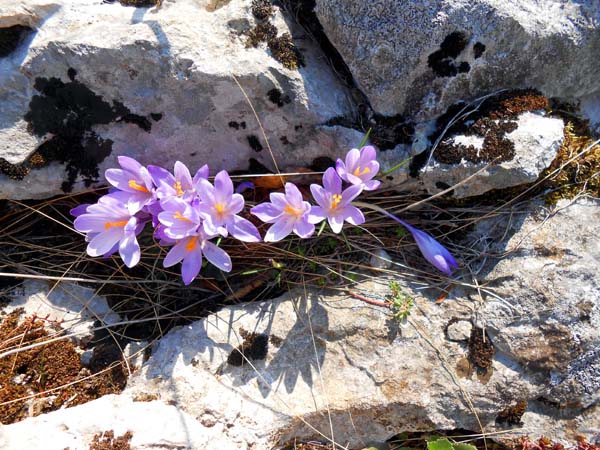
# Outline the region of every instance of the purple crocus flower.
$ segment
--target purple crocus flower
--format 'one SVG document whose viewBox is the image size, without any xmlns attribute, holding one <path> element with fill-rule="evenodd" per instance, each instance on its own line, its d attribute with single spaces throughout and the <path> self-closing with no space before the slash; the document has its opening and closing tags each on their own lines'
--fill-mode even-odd
<svg viewBox="0 0 600 450">
<path fill-rule="evenodd" d="M 345 162 L 338 158 L 336 164 L 336 170 L 339 176 L 344 180 L 354 185 L 362 185 L 366 191 L 374 190 L 380 187 L 381 181 L 371 179 L 378 173 L 380 167 L 376 159 L 376 153 L 374 147 L 370 146 L 366 146 L 359 149 L 352 149 L 346 154 Z"/>
<path fill-rule="evenodd" d="M 203 219 L 203 225 L 204 229 L 208 235 L 214 235 L 219 234 L 226 237 L 230 233 L 236 238 L 245 242 L 258 242 L 261 240 L 260 235 L 256 227 L 249 221 L 238 215 L 244 206 L 244 197 L 240 194 L 234 193 L 233 184 L 227 172 L 223 170 L 215 176 L 214 187 L 208 180 L 200 179 L 196 187 L 197 192 L 201 201 L 197 207 L 197 209 Z"/>
<path fill-rule="evenodd" d="M 163 263 L 164 267 L 170 267 L 183 260 L 181 269 L 181 273 L 184 284 L 188 285 L 196 278 L 201 268 L 203 255 L 212 264 L 224 271 L 229 272 L 232 268 L 231 260 L 228 254 L 223 250 L 208 240 L 213 237 L 205 233 L 200 226 L 196 235 L 186 237 L 178 241 L 171 249 L 166 256 Z"/>
<path fill-rule="evenodd" d="M 301 238 L 308 238 L 314 233 L 315 227 L 308 221 L 308 217 L 311 207 L 309 202 L 303 200 L 302 194 L 296 186 L 289 182 L 285 184 L 285 194 L 281 193 L 271 193 L 270 198 L 271 202 L 264 202 L 252 208 L 250 212 L 266 223 L 275 223 L 269 229 L 265 236 L 265 242 L 274 242 L 279 241 L 290 234 L 292 231 Z"/>
<path fill-rule="evenodd" d="M 158 214 L 158 219 L 163 226 L 160 231 L 168 238 L 173 239 L 179 239 L 196 234 L 197 229 L 201 224 L 201 219 L 196 209 L 189 202 L 177 197 L 173 197 L 168 200 L 160 202 L 164 210 Z M 162 238 L 162 234 L 158 236 Z"/>
<path fill-rule="evenodd" d="M 193 194 L 195 186 L 200 179 L 207 179 L 209 171 L 208 165 L 204 165 L 198 170 L 192 179 L 189 169 L 181 161 L 176 161 L 174 167 L 174 175 L 162 167 L 152 165 L 148 166 L 148 170 L 154 182 L 157 187 L 156 192 L 156 196 L 160 199 L 164 199 L 172 197 L 182 197 L 186 194 Z"/>
<path fill-rule="evenodd" d="M 127 207 L 132 215 L 139 211 L 154 199 L 154 187 L 151 176 L 147 169 L 134 159 L 126 156 L 118 156 L 118 162 L 122 169 L 107 169 L 105 173 L 105 177 L 109 183 L 120 190 L 129 194 L 125 203 Z"/>
<path fill-rule="evenodd" d="M 89 242 L 86 253 L 91 256 L 107 256 L 118 250 L 121 257 L 128 267 L 133 267 L 139 262 L 141 254 L 139 245 L 136 238 L 143 228 L 145 220 L 136 215 L 132 215 L 126 206 L 126 201 L 129 197 L 129 193 L 117 192 L 103 196 L 99 199 L 98 203 L 88 206 L 85 213 L 79 215 L 74 222 L 75 229 L 88 234 Z"/>
<path fill-rule="evenodd" d="M 309 215 L 309 222 L 315 224 L 327 219 L 330 226 L 334 233 L 340 233 L 344 220 L 354 225 L 359 225 L 365 222 L 364 216 L 360 210 L 350 203 L 362 192 L 363 185 L 353 185 L 349 187 L 342 192 L 342 181 L 333 168 L 328 168 L 323 175 L 323 186 L 312 184 L 310 187 L 311 192 L 318 206 L 312 206 Z"/>
</svg>

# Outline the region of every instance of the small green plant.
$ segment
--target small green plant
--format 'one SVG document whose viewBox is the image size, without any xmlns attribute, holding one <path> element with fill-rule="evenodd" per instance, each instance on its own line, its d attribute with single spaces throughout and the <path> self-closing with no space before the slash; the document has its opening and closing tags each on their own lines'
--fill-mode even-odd
<svg viewBox="0 0 600 450">
<path fill-rule="evenodd" d="M 474 445 L 462 443 L 454 443 L 446 438 L 442 438 L 438 436 L 432 436 L 427 438 L 427 450 L 478 450 Z M 412 447 L 403 447 L 394 448 L 394 450 L 418 450 Z"/>
<path fill-rule="evenodd" d="M 399 321 L 405 320 L 409 315 L 414 304 L 414 299 L 410 296 L 402 291 L 401 285 L 394 281 L 389 282 L 389 287 L 391 292 L 389 298 L 393 312 L 394 318 Z M 460 450 L 466 450 L 465 448 Z"/>
</svg>

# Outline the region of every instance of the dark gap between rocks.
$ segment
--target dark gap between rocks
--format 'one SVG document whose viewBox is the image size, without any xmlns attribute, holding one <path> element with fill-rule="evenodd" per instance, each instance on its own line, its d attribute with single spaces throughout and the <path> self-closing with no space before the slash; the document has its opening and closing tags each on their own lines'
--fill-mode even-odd
<svg viewBox="0 0 600 450">
<path fill-rule="evenodd" d="M 6 28 L 0 28 L 0 58 L 9 56 L 12 52 L 16 50 L 21 43 L 36 30 L 24 25 L 14 25 Z"/>
</svg>

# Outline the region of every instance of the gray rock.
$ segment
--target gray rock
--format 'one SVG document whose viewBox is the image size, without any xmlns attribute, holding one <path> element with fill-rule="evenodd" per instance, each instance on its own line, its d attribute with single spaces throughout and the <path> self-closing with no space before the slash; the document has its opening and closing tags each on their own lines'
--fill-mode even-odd
<svg viewBox="0 0 600 450">
<path fill-rule="evenodd" d="M 388 115 L 403 113 L 416 116 L 420 120 L 435 117 L 458 100 L 468 100 L 502 88 L 517 88 L 534 87 L 551 96 L 579 98 L 595 92 L 600 88 L 597 75 L 600 70 L 600 61 L 596 55 L 600 53 L 600 2 L 596 0 L 569 1 L 507 0 L 422 0 L 407 2 L 396 0 L 379 0 L 368 2 L 360 0 L 316 0 L 316 13 L 327 35 L 345 60 L 359 86 L 368 98 L 375 111 Z"/>
<path fill-rule="evenodd" d="M 0 173 L 0 198 L 41 198 L 61 193 L 63 181 L 77 191 L 102 176 L 104 169 L 115 166 L 117 155 L 129 155 L 146 164 L 158 164 L 171 168 L 176 159 L 185 162 L 194 170 L 208 162 L 213 172 L 223 169 L 248 169 L 250 157 L 274 170 L 274 164 L 259 126 L 235 79 L 239 82 L 248 95 L 264 127 L 279 166 L 306 166 L 319 156 L 340 157 L 343 153 L 336 141 L 344 131 L 321 126 L 330 118 L 351 113 L 353 103 L 315 46 L 300 29 L 288 27 L 278 8 L 271 20 L 280 33 L 292 32 L 306 65 L 298 70 L 289 70 L 275 59 L 263 43 L 257 48 L 247 47 L 247 32 L 255 23 L 248 1 L 236 0 L 211 5 L 193 0 L 165 1 L 161 8 L 135 8 L 89 0 L 80 2 L 29 0 L 0 11 L 0 23 L 28 25 L 35 30 L 8 56 L 0 59 L 0 158 L 11 164 L 21 163 L 38 150 L 51 164 L 40 169 L 36 161 L 30 174 L 19 182 Z M 52 155 L 53 151 L 66 151 L 68 156 Z M 67 159 L 67 173 L 61 159 Z"/>
<path fill-rule="evenodd" d="M 564 122 L 558 118 L 547 117 L 540 113 L 525 112 L 516 119 L 517 127 L 514 131 L 504 134 L 504 138 L 511 142 L 514 148 L 514 156 L 509 160 L 493 163 L 485 159 L 481 162 L 471 162 L 463 158 L 460 162 L 445 164 L 436 161 L 435 154 L 429 165 L 424 168 L 420 176 L 428 192 L 433 194 L 443 190 L 440 186 L 452 186 L 479 172 L 476 176 L 465 183 L 455 188 L 453 195 L 457 198 L 463 198 L 482 194 L 490 190 L 506 188 L 536 181 L 543 170 L 550 166 L 556 155 L 564 139 Z M 483 145 L 483 136 L 454 135 L 449 138 L 453 145 L 460 148 L 471 147 L 477 149 L 478 155 Z"/>
</svg>

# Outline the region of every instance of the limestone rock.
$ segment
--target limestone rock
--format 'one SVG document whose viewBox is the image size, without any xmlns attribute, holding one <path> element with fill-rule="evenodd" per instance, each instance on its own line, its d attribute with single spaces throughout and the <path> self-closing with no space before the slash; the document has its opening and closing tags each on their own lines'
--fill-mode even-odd
<svg viewBox="0 0 600 450">
<path fill-rule="evenodd" d="M 600 5 L 598 0 L 567 1 L 503 0 L 422 0 L 407 2 L 399 0 L 378 0 L 367 2 L 360 0 L 316 0 L 315 11 L 326 33 L 349 67 L 359 87 L 366 95 L 376 112 L 387 115 L 402 114 L 414 115 L 420 120 L 436 117 L 453 103 L 487 94 L 500 88 L 537 88 L 550 97 L 578 98 L 597 92 L 600 87 L 597 75 L 600 70 L 600 61 L 596 56 L 600 51 Z"/>
<path fill-rule="evenodd" d="M 103 169 L 115 166 L 117 156 L 123 154 L 138 158 L 142 163 L 163 165 L 170 168 L 176 160 L 182 160 L 194 170 L 207 162 L 214 173 L 222 169 L 248 169 L 251 157 L 273 170 L 274 164 L 259 126 L 237 83 L 236 78 L 248 95 L 264 127 L 279 166 L 307 166 L 318 156 L 338 157 L 342 151 L 335 141 L 340 132 L 320 126 L 332 117 L 349 114 L 353 108 L 350 98 L 314 45 L 298 28 L 288 26 L 277 7 L 268 19 L 280 37 L 291 31 L 295 41 L 285 42 L 281 49 L 269 50 L 263 42 L 255 48 L 247 44 L 251 30 L 257 21 L 251 13 L 251 3 L 243 0 L 224 2 L 186 0 L 164 1 L 161 7 L 139 8 L 122 6 L 119 2 L 26 0 L 19 5 L 0 10 L 0 27 L 23 26 L 29 29 L 22 38 L 18 36 L 13 51 L 0 60 L 0 198 L 42 198 L 71 190 L 80 190 L 102 178 Z M 286 45 L 296 45 L 305 65 L 297 70 L 290 69 L 274 58 L 274 52 L 289 49 Z"/>
<path fill-rule="evenodd" d="M 445 139 L 443 148 L 436 149 L 430 164 L 424 168 L 420 176 L 427 190 L 432 194 L 459 183 L 475 173 L 479 172 L 476 176 L 466 183 L 456 187 L 453 194 L 458 199 L 482 194 L 490 190 L 506 188 L 536 181 L 543 170 L 550 166 L 556 155 L 564 138 L 564 124 L 563 119 L 548 117 L 539 112 L 523 112 L 514 122 L 514 130 L 507 132 L 498 130 L 498 138 L 487 148 L 483 136 L 475 135 L 456 134 Z M 492 122 L 506 124 L 505 120 Z"/>
</svg>

